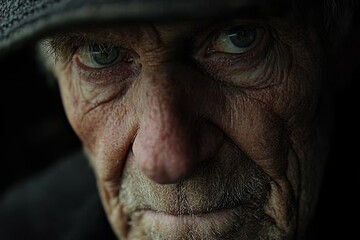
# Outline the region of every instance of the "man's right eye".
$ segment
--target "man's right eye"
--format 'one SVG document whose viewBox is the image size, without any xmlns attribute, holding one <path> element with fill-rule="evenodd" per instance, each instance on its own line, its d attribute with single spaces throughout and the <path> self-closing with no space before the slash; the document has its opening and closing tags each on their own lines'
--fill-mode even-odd
<svg viewBox="0 0 360 240">
<path fill-rule="evenodd" d="M 122 82 L 125 82 L 134 78 L 139 74 L 141 67 L 138 60 L 139 57 L 135 51 L 113 44 L 105 44 L 99 43 L 87 44 L 87 43 L 77 48 L 71 58 L 73 63 L 73 72 L 77 75 L 80 80 L 91 83 L 94 83 L 98 85 L 103 85 Z"/>
<path fill-rule="evenodd" d="M 87 44 L 86 46 L 80 49 L 78 54 L 79 60 L 85 67 L 92 69 L 97 69 L 108 68 L 121 62 L 126 62 L 128 63 L 132 61 L 132 59 L 127 50 L 122 48 L 118 46 L 105 44 Z"/>
</svg>

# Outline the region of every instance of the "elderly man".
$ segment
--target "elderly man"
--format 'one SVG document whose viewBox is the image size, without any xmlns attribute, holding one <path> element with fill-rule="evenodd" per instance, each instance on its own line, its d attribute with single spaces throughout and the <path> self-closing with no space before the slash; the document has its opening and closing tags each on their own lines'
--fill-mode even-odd
<svg viewBox="0 0 360 240">
<path fill-rule="evenodd" d="M 57 78 L 68 119 L 83 145 L 84 152 L 95 174 L 99 195 L 112 231 L 120 239 L 303 239 L 315 207 L 327 154 L 330 114 L 323 105 L 329 94 L 324 86 L 323 73 L 327 59 L 325 18 L 331 23 L 333 10 L 340 16 L 351 4 L 340 5 L 335 1 L 328 1 L 324 4 L 310 4 L 305 1 L 136 1 L 68 1 L 1 1 L 0 50 L 4 51 L 31 38 L 43 37 L 38 46 L 40 55 L 47 69 Z M 70 233 L 66 235 L 60 225 L 54 224 L 60 231 L 47 239 L 57 239 L 61 234 L 66 239 L 83 239 Z M 38 239 L 44 229 L 30 230 L 27 239 Z M 12 239 L 15 232 L 0 227 L 6 237 Z M 79 218 L 73 225 L 84 224 L 89 219 Z M 96 229 L 85 229 L 81 231 L 96 232 Z M 99 227 L 98 237 L 104 229 Z"/>
</svg>

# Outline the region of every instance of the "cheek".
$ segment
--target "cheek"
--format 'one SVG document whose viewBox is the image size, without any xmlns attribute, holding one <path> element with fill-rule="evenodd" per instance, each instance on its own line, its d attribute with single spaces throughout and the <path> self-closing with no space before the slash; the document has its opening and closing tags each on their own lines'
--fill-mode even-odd
<svg viewBox="0 0 360 240">
<path fill-rule="evenodd" d="M 266 105 L 260 101 L 242 96 L 229 96 L 228 101 L 222 115 L 222 117 L 217 120 L 222 127 L 227 136 L 252 160 L 267 174 L 274 179 L 284 174 L 287 167 L 287 151 L 288 147 L 286 139 L 287 139 L 287 133 L 283 121 Z"/>
<path fill-rule="evenodd" d="M 267 82 L 277 83 L 271 87 L 255 89 L 250 89 L 243 91 L 231 89 L 225 90 L 222 95 L 227 96 L 222 99 L 224 103 L 215 121 L 221 126 L 226 134 L 259 166 L 270 176 L 274 179 L 286 175 L 289 159 L 290 152 L 294 150 L 297 156 L 303 156 L 302 152 L 307 150 L 297 143 L 308 141 L 309 137 L 312 132 L 313 121 L 317 104 L 319 79 L 320 77 L 318 65 L 310 55 L 302 57 L 296 56 L 297 61 L 289 64 L 278 62 L 279 68 L 273 68 L 274 71 L 268 77 Z M 298 171 L 295 168 L 291 171 Z M 295 55 L 297 51 L 292 51 Z M 279 66 L 287 66 L 283 68 Z"/>
<path fill-rule="evenodd" d="M 59 79 L 60 88 L 65 110 L 69 121 L 72 127 L 80 139 L 85 150 L 90 159 L 96 174 L 99 178 L 105 181 L 110 180 L 117 177 L 123 165 L 130 145 L 137 129 L 134 123 L 134 119 L 133 114 L 128 106 L 126 98 L 112 98 L 104 102 L 91 101 L 84 97 L 83 90 L 76 79 L 72 79 L 70 75 L 62 75 Z"/>
<path fill-rule="evenodd" d="M 84 98 L 80 85 L 77 79 L 74 79 L 70 71 L 66 71 L 59 76 L 59 83 L 61 95 L 65 111 L 68 119 L 72 127 L 82 142 L 87 147 L 94 145 L 94 141 L 96 133 L 95 131 L 95 125 L 98 125 L 100 115 L 95 118 L 89 118 L 88 116 L 91 111 L 91 103 Z"/>
</svg>

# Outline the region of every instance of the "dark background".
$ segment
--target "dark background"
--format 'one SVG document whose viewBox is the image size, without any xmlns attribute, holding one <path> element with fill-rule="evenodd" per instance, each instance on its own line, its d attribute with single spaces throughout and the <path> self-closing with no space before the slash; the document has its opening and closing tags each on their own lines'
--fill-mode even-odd
<svg viewBox="0 0 360 240">
<path fill-rule="evenodd" d="M 4 60 L 0 60 L 1 78 L 0 106 L 1 112 L 1 126 L 0 137 L 1 141 L 0 166 L 0 195 L 7 189 L 30 177 L 74 151 L 80 148 L 80 144 L 66 120 L 56 85 L 48 83 L 44 75 L 34 60 L 35 53 L 31 46 L 25 46 L 22 50 L 12 54 Z M 360 199 L 356 196 L 360 193 L 359 144 L 359 99 L 360 91 L 358 82 L 360 78 L 360 40 L 358 31 L 359 27 L 358 21 L 338 58 L 339 62 L 333 77 L 337 81 L 343 82 L 350 78 L 349 84 L 336 95 L 333 108 L 336 114 L 336 126 L 331 149 L 331 153 L 320 198 L 317 217 L 311 227 L 320 231 L 319 239 L 325 235 L 343 239 L 351 239 L 353 234 L 357 235 L 357 229 Z"/>
<path fill-rule="evenodd" d="M 60 95 L 56 83 L 48 81 L 47 78 L 42 70 L 34 59 L 35 51 L 33 47 L 29 45 L 18 51 L 9 55 L 5 60 L 0 60 L 1 78 L 0 104 L 1 114 L 1 130 L 0 135 L 1 143 L 0 147 L 1 151 L 0 159 L 0 193 L 10 186 L 20 181 L 33 175 L 79 148 L 80 144 L 66 120 L 65 114 L 61 104 Z"/>
</svg>

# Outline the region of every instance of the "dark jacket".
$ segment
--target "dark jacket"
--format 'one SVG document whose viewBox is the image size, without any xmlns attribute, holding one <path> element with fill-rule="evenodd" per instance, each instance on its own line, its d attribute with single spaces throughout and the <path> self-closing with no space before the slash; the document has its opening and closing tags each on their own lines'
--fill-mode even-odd
<svg viewBox="0 0 360 240">
<path fill-rule="evenodd" d="M 62 160 L 49 169 L 28 181 L 20 184 L 12 190 L 6 193 L 4 197 L 0 201 L 0 240 L 20 240 L 24 239 L 35 240 L 47 239 L 62 240 L 72 239 L 76 240 L 87 239 L 98 239 L 100 240 L 115 239 L 104 213 L 97 191 L 94 177 L 87 161 L 82 154 L 79 153 L 67 159 Z"/>
</svg>

